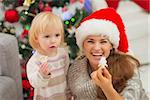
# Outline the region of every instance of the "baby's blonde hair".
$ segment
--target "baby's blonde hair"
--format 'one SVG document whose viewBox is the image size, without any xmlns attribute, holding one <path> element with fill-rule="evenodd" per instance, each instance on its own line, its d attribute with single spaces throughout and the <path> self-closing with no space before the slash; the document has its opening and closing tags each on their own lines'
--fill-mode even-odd
<svg viewBox="0 0 150 100">
<path fill-rule="evenodd" d="M 38 41 L 38 36 L 39 34 L 43 34 L 49 31 L 51 31 L 51 29 L 55 28 L 59 30 L 60 30 L 61 38 L 61 42 L 62 40 L 61 44 L 64 44 L 64 30 L 62 20 L 56 15 L 50 12 L 42 12 L 37 15 L 35 17 L 32 22 L 31 27 L 29 31 L 29 42 L 33 49 L 37 50 L 41 50 L 41 46 L 40 48 Z"/>
</svg>

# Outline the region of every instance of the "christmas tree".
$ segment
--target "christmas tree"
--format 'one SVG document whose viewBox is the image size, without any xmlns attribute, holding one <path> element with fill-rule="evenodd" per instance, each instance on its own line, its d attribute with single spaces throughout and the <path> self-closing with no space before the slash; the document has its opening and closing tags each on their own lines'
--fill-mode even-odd
<svg viewBox="0 0 150 100">
<path fill-rule="evenodd" d="M 22 75 L 23 90 L 24 94 L 24 99 L 28 99 L 28 100 L 33 98 L 33 89 L 29 83 L 27 79 L 26 73 L 25 68 L 26 70 L 26 63 L 32 54 L 33 52 L 33 50 L 29 44 L 28 39 L 28 32 L 30 28 L 31 23 L 33 19 L 37 14 L 41 12 L 46 11 L 52 12 L 61 17 L 64 23 L 65 38 L 65 42 L 66 42 L 68 47 L 70 59 L 72 60 L 76 58 L 79 50 L 77 44 L 76 46 L 75 31 L 76 27 L 78 26 L 81 20 L 91 12 L 90 5 L 90 1 L 88 0 L 40 0 L 1 0 L 0 3 L 0 15 L 3 15 L 1 16 L 0 17 L 0 32 L 13 35 L 17 37 L 18 41 L 18 45 L 21 62 L 21 67 L 24 69 Z"/>
</svg>

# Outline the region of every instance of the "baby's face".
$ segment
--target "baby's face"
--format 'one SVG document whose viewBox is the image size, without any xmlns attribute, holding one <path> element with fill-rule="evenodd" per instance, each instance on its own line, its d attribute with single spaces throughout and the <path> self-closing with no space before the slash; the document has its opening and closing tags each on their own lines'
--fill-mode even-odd
<svg viewBox="0 0 150 100">
<path fill-rule="evenodd" d="M 45 55 L 52 56 L 56 55 L 57 51 L 57 48 L 60 46 L 61 42 L 61 37 L 62 39 L 61 33 L 56 30 L 52 29 L 53 30 L 43 33 L 39 34 L 38 38 L 38 42 L 42 50 L 42 53 Z"/>
</svg>

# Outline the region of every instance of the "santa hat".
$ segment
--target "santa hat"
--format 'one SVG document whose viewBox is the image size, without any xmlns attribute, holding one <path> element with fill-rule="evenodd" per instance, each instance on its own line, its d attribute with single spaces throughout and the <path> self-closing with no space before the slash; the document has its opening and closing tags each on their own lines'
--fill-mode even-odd
<svg viewBox="0 0 150 100">
<path fill-rule="evenodd" d="M 128 42 L 126 34 L 124 25 L 122 20 L 119 14 L 112 8 L 103 8 L 105 9 L 101 9 L 95 12 L 83 19 L 76 31 L 75 37 L 76 36 L 77 45 L 82 49 L 83 42 L 85 38 L 89 35 L 100 35 L 98 34 L 107 35 L 110 39 L 110 40 L 113 44 L 115 48 L 117 48 L 119 51 L 126 52 L 124 53 L 128 52 Z"/>
</svg>

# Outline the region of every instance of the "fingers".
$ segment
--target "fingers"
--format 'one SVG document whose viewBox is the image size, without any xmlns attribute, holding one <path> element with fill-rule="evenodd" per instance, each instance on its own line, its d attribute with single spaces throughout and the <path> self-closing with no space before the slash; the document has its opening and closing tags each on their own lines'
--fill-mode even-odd
<svg viewBox="0 0 150 100">
<path fill-rule="evenodd" d="M 91 77 L 92 79 L 96 84 L 97 85 L 99 86 L 100 84 L 100 80 L 99 80 L 97 75 L 97 71 L 95 71 L 91 73 Z"/>
<path fill-rule="evenodd" d="M 40 65 L 40 67 L 39 72 L 45 75 L 47 75 L 51 72 L 50 71 L 48 67 L 48 63 L 44 63 Z"/>
<path fill-rule="evenodd" d="M 92 79 L 97 83 L 101 83 L 99 82 L 103 83 L 101 82 L 111 81 L 112 76 L 111 75 L 107 69 L 105 68 L 100 68 L 96 71 L 94 71 L 91 75 Z"/>
<path fill-rule="evenodd" d="M 112 86 L 112 82 L 111 75 L 109 72 L 106 68 L 99 68 L 99 69 L 93 72 L 92 71 L 91 77 L 93 81 L 97 86 L 101 87 L 101 89 L 105 89 L 103 90 L 108 89 L 106 88 Z"/>
<path fill-rule="evenodd" d="M 108 70 L 105 68 L 103 70 L 103 74 L 106 78 L 110 80 L 112 77 Z"/>
<path fill-rule="evenodd" d="M 111 79 L 111 75 L 107 69 L 105 68 L 99 68 L 98 71 L 98 75 L 99 79 L 101 79 L 106 78 L 110 80 Z"/>
<path fill-rule="evenodd" d="M 99 68 L 97 71 L 97 75 L 99 80 L 103 80 L 104 76 L 103 77 L 103 72 L 104 68 Z"/>
</svg>

